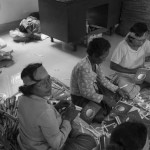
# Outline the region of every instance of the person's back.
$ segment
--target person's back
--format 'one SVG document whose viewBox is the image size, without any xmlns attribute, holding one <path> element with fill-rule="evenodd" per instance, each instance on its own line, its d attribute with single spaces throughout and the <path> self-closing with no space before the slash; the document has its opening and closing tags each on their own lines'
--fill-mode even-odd
<svg viewBox="0 0 150 150">
<path fill-rule="evenodd" d="M 86 67 L 86 61 L 85 60 L 87 59 L 83 59 L 75 65 L 72 71 L 70 82 L 70 85 L 71 93 L 75 95 L 81 96 L 83 94 L 80 92 L 79 84 L 78 83 L 80 79 L 81 78 L 78 78 L 80 71 L 82 71 L 83 68 Z M 79 94 L 81 93 L 81 95 Z"/>
<path fill-rule="evenodd" d="M 48 104 L 46 99 L 44 100 L 32 95 L 31 97 L 23 96 L 19 97 L 18 114 L 18 118 L 20 121 L 20 137 L 22 141 L 22 146 L 27 149 L 31 149 L 33 148 L 39 150 L 41 149 L 46 150 L 51 148 L 49 144 L 45 142 L 44 143 L 45 139 L 42 133 L 41 132 L 41 126 L 44 126 L 48 128 L 51 125 L 47 126 L 43 119 L 43 114 L 47 114 L 47 118 L 49 114 L 49 117 L 51 117 L 50 114 L 53 113 L 57 113 L 52 105 Z M 61 117 L 58 113 L 57 115 L 59 122 L 60 125 L 62 121 L 61 118 Z M 46 113 L 48 112 L 52 112 L 51 113 Z"/>
</svg>

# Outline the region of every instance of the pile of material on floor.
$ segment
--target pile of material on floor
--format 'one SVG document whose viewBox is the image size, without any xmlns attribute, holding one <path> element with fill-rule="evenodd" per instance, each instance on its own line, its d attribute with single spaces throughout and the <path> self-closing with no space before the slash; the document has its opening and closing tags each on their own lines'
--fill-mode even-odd
<svg viewBox="0 0 150 150">
<path fill-rule="evenodd" d="M 25 17 L 27 18 L 22 19 L 19 25 L 19 27 L 14 30 L 12 30 L 10 31 L 10 35 L 13 39 L 14 41 L 19 42 L 28 42 L 34 40 L 41 40 L 41 36 L 40 23 L 39 13 L 38 12 L 34 12 L 34 13 L 29 14 L 29 16 Z"/>
</svg>

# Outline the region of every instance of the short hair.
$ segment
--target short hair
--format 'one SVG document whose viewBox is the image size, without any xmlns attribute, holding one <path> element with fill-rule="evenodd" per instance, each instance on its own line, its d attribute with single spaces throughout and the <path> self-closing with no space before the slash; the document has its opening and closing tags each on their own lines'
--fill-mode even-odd
<svg viewBox="0 0 150 150">
<path fill-rule="evenodd" d="M 148 134 L 147 128 L 143 123 L 139 122 L 126 122 L 119 125 L 113 130 L 113 131 L 111 135 L 110 142 L 106 149 L 107 150 L 142 150 L 146 142 Z"/>
<path fill-rule="evenodd" d="M 39 12 L 33 12 L 28 15 L 36 18 L 39 20 L 40 20 L 40 17 Z"/>
<path fill-rule="evenodd" d="M 27 76 L 28 76 L 32 79 L 31 80 L 38 82 L 39 80 L 34 79 L 33 73 L 37 70 L 37 68 L 41 67 L 42 65 L 42 63 L 33 63 L 31 64 L 30 64 L 23 69 L 21 73 L 21 79 L 22 79 Z M 19 91 L 25 95 L 29 96 L 30 95 L 32 94 L 32 89 L 34 88 L 34 84 L 32 85 L 27 85 L 29 86 L 25 85 L 19 87 Z"/>
<path fill-rule="evenodd" d="M 111 46 L 108 40 L 107 40 L 103 38 L 95 38 L 91 41 L 90 42 L 88 46 L 87 51 L 87 52 L 89 56 L 92 56 L 94 53 L 96 57 L 99 57 L 103 55 L 108 51 L 109 51 L 109 49 Z"/>
<path fill-rule="evenodd" d="M 148 28 L 146 24 L 142 22 L 137 22 L 139 23 L 135 23 L 130 29 L 130 32 L 136 33 L 134 34 L 139 37 L 143 36 L 144 33 L 148 31 Z"/>
</svg>

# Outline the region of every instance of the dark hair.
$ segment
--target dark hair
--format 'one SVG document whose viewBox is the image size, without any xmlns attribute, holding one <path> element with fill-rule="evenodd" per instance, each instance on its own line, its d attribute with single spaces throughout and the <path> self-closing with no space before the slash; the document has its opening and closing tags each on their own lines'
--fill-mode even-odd
<svg viewBox="0 0 150 150">
<path fill-rule="evenodd" d="M 134 34 L 139 37 L 143 36 L 144 33 L 148 31 L 148 28 L 146 24 L 142 22 L 137 22 L 139 23 L 135 23 L 130 29 L 130 32 L 136 33 Z"/>
<path fill-rule="evenodd" d="M 30 64 L 23 69 L 21 73 L 21 79 L 25 78 L 23 77 L 29 76 L 31 79 L 32 80 L 37 82 L 39 80 L 35 80 L 33 74 L 37 69 L 38 68 L 43 65 L 40 63 L 32 63 L 34 64 Z M 32 90 L 34 86 L 34 84 L 32 85 L 28 85 L 30 86 L 24 85 L 19 87 L 19 91 L 21 92 L 25 95 L 31 95 L 32 94 Z"/>
<path fill-rule="evenodd" d="M 103 38 L 94 38 L 89 44 L 87 50 L 88 55 L 91 56 L 92 56 L 94 53 L 96 57 L 102 56 L 104 54 L 108 51 L 109 51 L 109 49 L 111 46 L 108 40 L 107 40 Z"/>
<path fill-rule="evenodd" d="M 106 149 L 107 150 L 142 150 L 146 142 L 147 136 L 147 129 L 145 125 L 143 123 L 139 122 L 126 122 L 119 125 L 113 130 L 113 131 L 111 135 L 110 142 Z"/>
<path fill-rule="evenodd" d="M 28 15 L 36 18 L 39 20 L 40 20 L 40 17 L 39 12 L 33 12 Z"/>
</svg>

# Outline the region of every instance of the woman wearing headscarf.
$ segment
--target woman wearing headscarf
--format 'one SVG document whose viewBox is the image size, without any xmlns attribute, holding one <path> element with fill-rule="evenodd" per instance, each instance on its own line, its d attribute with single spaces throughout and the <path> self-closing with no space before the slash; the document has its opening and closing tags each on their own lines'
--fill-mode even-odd
<svg viewBox="0 0 150 150">
<path fill-rule="evenodd" d="M 74 107 L 66 102 L 60 101 L 55 107 L 47 102 L 46 96 L 51 96 L 52 84 L 52 80 L 50 76 L 42 64 L 38 63 L 30 64 L 26 67 L 25 67 L 21 73 L 21 78 L 24 84 L 23 86 L 19 87 L 19 91 L 22 92 L 22 96 L 19 99 L 18 111 L 19 127 L 19 132 L 18 141 L 20 146 L 22 150 L 58 150 L 62 149 L 67 150 L 68 146 L 73 146 L 72 150 L 90 150 L 96 146 L 93 137 L 88 135 L 75 132 L 73 132 L 72 126 L 72 122 L 77 115 L 77 113 Z M 67 106 L 68 106 L 62 116 L 57 110 Z"/>
</svg>

